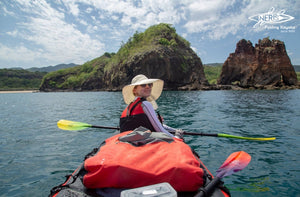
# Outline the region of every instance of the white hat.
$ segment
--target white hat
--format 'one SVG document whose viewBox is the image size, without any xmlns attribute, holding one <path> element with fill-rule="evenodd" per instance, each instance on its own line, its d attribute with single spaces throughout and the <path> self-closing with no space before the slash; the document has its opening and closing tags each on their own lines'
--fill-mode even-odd
<svg viewBox="0 0 300 197">
<path fill-rule="evenodd" d="M 123 97 L 126 104 L 130 104 L 135 98 L 135 95 L 133 94 L 133 90 L 135 86 L 145 84 L 153 83 L 151 94 L 147 99 L 152 104 L 154 109 L 157 109 L 157 105 L 155 101 L 156 100 L 158 99 L 162 92 L 163 88 L 163 84 L 164 84 L 163 80 L 157 79 L 149 79 L 144 75 L 141 74 L 136 76 L 132 79 L 131 84 L 125 86 L 122 90 Z"/>
</svg>

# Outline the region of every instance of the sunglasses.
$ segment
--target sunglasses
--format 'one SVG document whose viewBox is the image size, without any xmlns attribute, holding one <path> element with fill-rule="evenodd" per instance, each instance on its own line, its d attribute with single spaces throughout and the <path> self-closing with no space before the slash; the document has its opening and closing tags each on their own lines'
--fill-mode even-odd
<svg viewBox="0 0 300 197">
<path fill-rule="evenodd" d="M 144 88 L 145 87 L 148 85 L 150 87 L 154 86 L 153 85 L 153 83 L 148 83 L 150 84 L 145 84 L 139 85 Z"/>
</svg>

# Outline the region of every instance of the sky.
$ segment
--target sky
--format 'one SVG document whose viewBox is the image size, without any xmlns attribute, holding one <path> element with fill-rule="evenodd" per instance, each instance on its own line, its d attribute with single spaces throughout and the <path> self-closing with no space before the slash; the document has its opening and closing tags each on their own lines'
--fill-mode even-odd
<svg viewBox="0 0 300 197">
<path fill-rule="evenodd" d="M 236 43 L 242 39 L 250 40 L 254 46 L 259 40 L 267 37 L 283 41 L 289 56 L 293 65 L 300 65 L 300 31 L 299 27 L 300 21 L 300 0 L 294 0 L 174 0 L 0 0 L 0 68 L 20 67 L 24 68 L 53 66 L 64 63 L 71 63 L 82 64 L 100 56 L 107 52 L 116 54 L 123 42 L 124 43 L 137 32 L 144 32 L 148 27 L 162 23 L 170 24 L 175 28 L 177 33 L 191 43 L 191 47 L 201 59 L 203 64 L 214 63 L 224 63 L 228 56 L 235 51 Z"/>
</svg>

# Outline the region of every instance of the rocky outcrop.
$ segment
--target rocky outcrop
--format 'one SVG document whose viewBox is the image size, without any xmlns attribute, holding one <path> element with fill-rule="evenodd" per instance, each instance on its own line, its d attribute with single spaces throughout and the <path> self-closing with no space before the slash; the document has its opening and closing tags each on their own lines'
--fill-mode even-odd
<svg viewBox="0 0 300 197">
<path fill-rule="evenodd" d="M 174 50 L 174 49 L 163 46 L 158 46 L 141 54 L 137 54 L 133 56 L 127 61 L 123 64 L 119 66 L 115 67 L 110 71 L 105 73 L 104 77 L 107 89 L 112 89 L 121 90 L 125 84 L 129 84 L 134 76 L 139 74 L 143 74 L 150 78 L 158 78 L 164 80 L 164 88 L 168 90 L 195 90 L 200 89 L 200 87 L 204 85 L 209 85 L 205 77 L 204 70 L 202 63 L 199 57 L 194 53 L 192 49 L 188 48 L 182 48 Z"/>
<path fill-rule="evenodd" d="M 254 48 L 250 41 L 246 41 L 245 39 L 241 40 L 237 43 L 235 53 L 231 53 L 223 65 L 221 73 L 217 83 L 223 85 L 238 84 L 242 87 L 265 86 L 286 86 L 297 85 L 298 82 L 296 73 L 287 54 L 284 43 L 278 40 L 269 40 L 269 38 L 264 38 L 263 40 L 259 40 L 258 44 L 256 44 Z"/>
<path fill-rule="evenodd" d="M 123 49 L 127 47 L 130 55 L 128 55 L 125 59 L 114 65 L 104 73 L 104 84 L 109 89 L 121 90 L 123 86 L 130 83 L 133 77 L 139 74 L 143 74 L 150 78 L 158 78 L 164 80 L 164 88 L 167 90 L 195 90 L 199 89 L 203 86 L 209 85 L 204 73 L 204 68 L 200 59 L 190 47 L 190 44 L 184 39 L 177 34 L 175 29 L 169 25 L 165 24 L 160 24 L 149 28 L 143 33 L 134 35 L 132 40 L 125 45 Z M 148 43 L 140 45 L 140 37 L 142 37 L 144 41 L 141 43 Z M 135 42 L 139 39 L 139 43 Z M 134 47 L 130 48 L 133 44 Z"/>
</svg>

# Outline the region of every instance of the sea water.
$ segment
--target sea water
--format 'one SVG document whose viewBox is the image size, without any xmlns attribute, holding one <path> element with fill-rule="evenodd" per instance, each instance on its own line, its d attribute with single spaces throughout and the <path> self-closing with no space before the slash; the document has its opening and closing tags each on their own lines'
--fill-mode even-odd
<svg viewBox="0 0 300 197">
<path fill-rule="evenodd" d="M 300 136 L 300 90 L 249 90 L 245 91 L 197 91 L 187 92 L 165 91 L 158 100 L 159 110 L 167 125 L 190 132 L 221 133 L 251 137 L 276 137 L 276 141 L 256 141 L 213 137 L 185 136 L 185 141 L 200 155 L 201 159 L 213 174 L 221 165 L 231 153 L 242 150 L 250 154 L 252 159 L 248 166 L 243 170 L 223 179 L 226 186 L 230 189 L 232 196 L 264 196 L 300 196 L 300 148 L 299 144 Z M 84 122 L 102 126 L 118 126 L 120 114 L 126 106 L 123 101 L 121 92 L 65 92 L 63 93 L 34 93 L 0 94 L 0 196 L 48 196 L 51 188 L 65 181 L 65 175 L 73 172 L 83 160 L 85 155 L 107 138 L 115 134 L 116 130 L 90 128 L 80 131 L 70 131 L 60 130 L 56 124 L 61 119 Z"/>
</svg>

